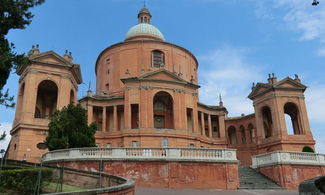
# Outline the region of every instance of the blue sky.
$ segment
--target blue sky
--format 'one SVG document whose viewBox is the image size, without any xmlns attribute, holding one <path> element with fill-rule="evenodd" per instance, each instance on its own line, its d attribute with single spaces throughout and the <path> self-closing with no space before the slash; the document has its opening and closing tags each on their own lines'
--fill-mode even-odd
<svg viewBox="0 0 325 195">
<path fill-rule="evenodd" d="M 311 6 L 311 0 L 147 0 L 147 6 L 153 15 L 152 22 L 164 35 L 167 41 L 184 47 L 191 51 L 199 60 L 200 101 L 206 104 L 217 105 L 219 92 L 223 95 L 224 104 L 227 108 L 230 116 L 253 113 L 252 102 L 246 97 L 250 92 L 252 82 L 266 82 L 267 74 L 274 72 L 279 79 L 297 74 L 301 77 L 303 83 L 309 87 L 305 94 L 309 118 L 313 134 L 317 142 L 317 152 L 325 153 L 325 49 L 325 1 L 320 0 L 319 6 Z M 52 50 L 63 56 L 65 49 L 71 50 L 75 62 L 81 65 L 83 79 L 85 84 L 79 85 L 79 97 L 84 95 L 90 80 L 94 85 L 95 81 L 94 65 L 98 54 L 109 45 L 123 41 L 127 30 L 137 23 L 137 14 L 144 4 L 142 0 L 47 0 L 44 4 L 31 10 L 35 15 L 30 26 L 23 30 L 13 30 L 9 32 L 8 38 L 16 44 L 17 53 L 27 53 L 33 44 L 39 44 L 42 52 Z M 0 133 L 4 130 L 9 131 L 14 115 L 14 110 L 0 107 Z M 9 88 L 11 93 L 16 96 L 18 83 L 18 76 L 12 73 L 5 88 Z M 10 137 L 4 142 L 0 143 L 0 148 L 5 148 Z"/>
</svg>

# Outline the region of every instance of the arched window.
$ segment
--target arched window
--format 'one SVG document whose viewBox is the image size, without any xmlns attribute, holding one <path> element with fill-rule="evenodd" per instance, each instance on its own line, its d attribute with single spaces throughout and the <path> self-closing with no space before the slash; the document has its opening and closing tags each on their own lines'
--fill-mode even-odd
<svg viewBox="0 0 325 195">
<path fill-rule="evenodd" d="M 286 125 L 288 133 L 289 134 L 302 134 L 302 132 L 300 126 L 300 121 L 299 119 L 297 106 L 293 103 L 286 103 L 284 106 L 284 112 L 286 121 Z"/>
<path fill-rule="evenodd" d="M 254 131 L 253 133 L 254 126 L 250 123 L 247 128 L 248 130 L 249 136 L 248 134 L 249 137 L 250 143 L 254 143 Z"/>
<path fill-rule="evenodd" d="M 172 129 L 174 128 L 173 109 L 173 100 L 171 95 L 166 92 L 161 91 L 156 94 L 153 99 L 153 107 L 154 127 L 157 128 L 165 128 Z"/>
<path fill-rule="evenodd" d="M 238 129 L 240 129 L 241 141 L 242 144 L 246 144 L 246 139 L 245 128 L 243 126 L 239 126 L 241 127 Z"/>
<path fill-rule="evenodd" d="M 36 103 L 34 117 L 37 118 L 46 118 L 46 119 L 52 116 L 56 110 L 57 105 L 58 89 L 57 85 L 52 81 L 48 80 L 45 80 L 40 83 L 38 87 Z"/>
<path fill-rule="evenodd" d="M 228 142 L 232 145 L 237 144 L 236 129 L 234 126 L 230 126 L 227 130 L 228 134 Z"/>
<path fill-rule="evenodd" d="M 164 53 L 162 51 L 158 50 L 153 50 L 152 53 L 152 67 L 160 68 L 160 67 L 164 66 L 165 62 L 164 57 Z"/>
<path fill-rule="evenodd" d="M 75 97 L 74 92 L 71 88 L 70 95 L 70 103 L 74 103 L 75 101 Z"/>
<path fill-rule="evenodd" d="M 271 111 L 269 107 L 268 106 L 264 106 L 262 109 L 263 122 L 264 132 L 265 138 L 271 137 L 273 134 L 273 125 Z"/>
</svg>

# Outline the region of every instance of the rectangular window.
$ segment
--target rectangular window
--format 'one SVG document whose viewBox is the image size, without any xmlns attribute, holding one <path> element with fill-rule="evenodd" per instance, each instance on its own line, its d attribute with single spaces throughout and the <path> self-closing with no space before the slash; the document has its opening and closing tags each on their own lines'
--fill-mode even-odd
<svg viewBox="0 0 325 195">
<path fill-rule="evenodd" d="M 189 145 L 190 148 L 195 148 L 195 144 L 191 143 Z"/>
<path fill-rule="evenodd" d="M 167 148 L 168 146 L 168 139 L 164 138 L 166 139 L 162 139 L 162 146 L 163 148 Z"/>
<path fill-rule="evenodd" d="M 163 52 L 159 51 L 160 50 L 156 50 L 152 52 L 152 66 L 154 67 L 161 68 L 159 67 L 164 66 L 164 56 Z"/>
<path fill-rule="evenodd" d="M 139 147 L 139 142 L 137 141 L 132 141 L 131 146 L 131 147 L 135 148 Z"/>
</svg>

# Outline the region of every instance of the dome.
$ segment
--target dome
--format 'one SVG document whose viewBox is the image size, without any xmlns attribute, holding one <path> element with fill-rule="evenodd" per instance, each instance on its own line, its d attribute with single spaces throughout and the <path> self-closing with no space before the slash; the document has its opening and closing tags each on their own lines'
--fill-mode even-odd
<svg viewBox="0 0 325 195">
<path fill-rule="evenodd" d="M 138 38 L 143 38 L 145 37 L 153 39 L 160 40 L 164 41 L 165 39 L 163 35 L 160 31 L 159 29 L 158 29 L 154 26 L 148 23 L 140 23 L 130 28 L 126 35 L 125 40 L 130 40 Z"/>
</svg>

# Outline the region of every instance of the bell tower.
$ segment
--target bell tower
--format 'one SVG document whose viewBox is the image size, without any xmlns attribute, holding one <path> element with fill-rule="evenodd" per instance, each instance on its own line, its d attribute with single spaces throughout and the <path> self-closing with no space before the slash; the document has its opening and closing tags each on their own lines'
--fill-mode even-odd
<svg viewBox="0 0 325 195">
<path fill-rule="evenodd" d="M 273 72 L 269 77 L 267 83 L 258 83 L 252 87 L 252 91 L 248 96 L 253 102 L 256 117 L 257 135 L 257 142 L 261 151 L 258 153 L 263 153 L 278 150 L 294 151 L 301 152 L 306 147 L 310 147 L 313 151 L 315 142 L 310 129 L 309 122 L 306 109 L 304 93 L 307 87 L 301 83 L 300 78 L 296 74 L 294 79 L 288 77 L 278 81 Z"/>
<path fill-rule="evenodd" d="M 38 162 L 41 155 L 47 151 L 45 150 L 39 150 L 36 145 L 41 142 L 44 142 L 48 128 L 49 118 L 53 116 L 55 111 L 67 105 L 71 102 L 76 103 L 77 101 L 77 96 L 78 84 L 82 83 L 82 79 L 79 65 L 72 62 L 71 52 L 66 51 L 63 57 L 60 56 L 53 51 L 49 51 L 41 53 L 38 46 L 38 45 L 32 47 L 28 55 L 29 59 L 29 63 L 17 69 L 17 74 L 20 76 L 19 81 L 19 86 L 16 111 L 12 129 L 10 133 L 12 137 L 8 149 L 8 159 L 25 160 L 33 162 Z"/>
</svg>

